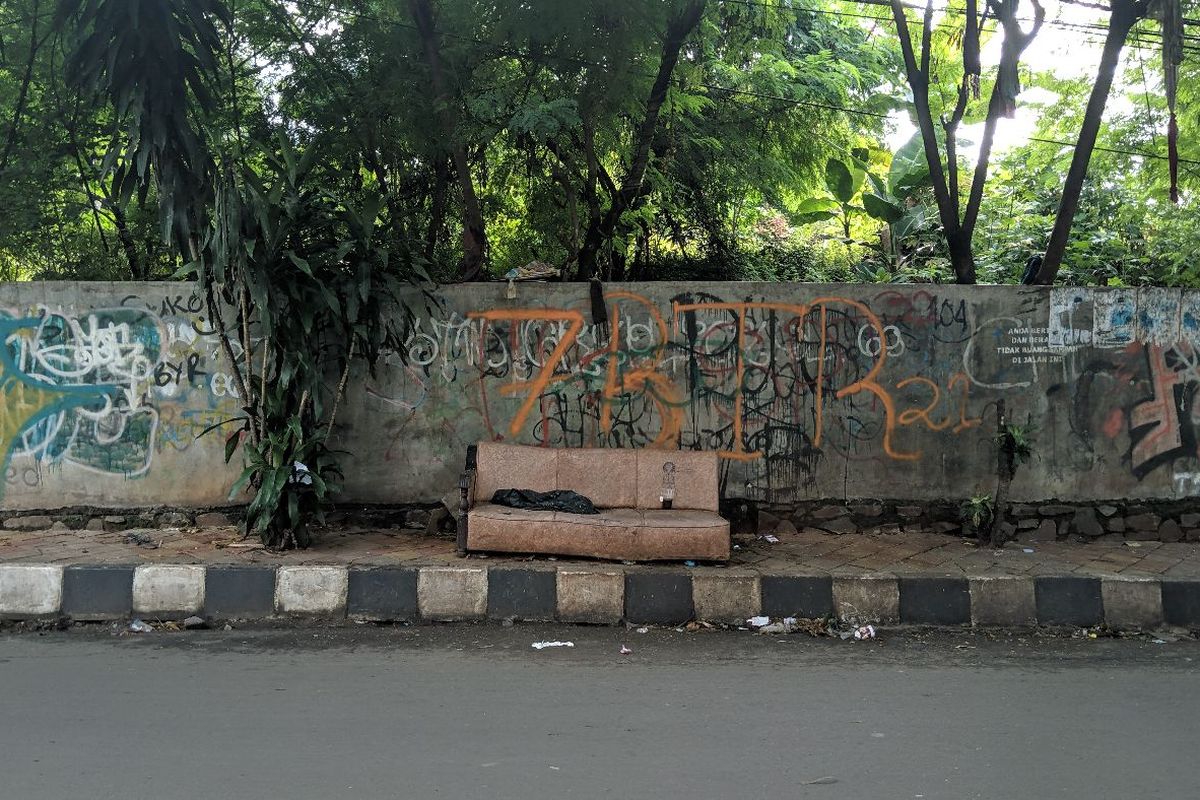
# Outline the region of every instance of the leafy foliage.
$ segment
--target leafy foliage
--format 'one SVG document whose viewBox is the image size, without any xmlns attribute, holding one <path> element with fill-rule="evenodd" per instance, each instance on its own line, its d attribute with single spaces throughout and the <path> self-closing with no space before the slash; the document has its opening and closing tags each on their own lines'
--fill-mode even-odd
<svg viewBox="0 0 1200 800">
<path fill-rule="evenodd" d="M 1033 456 L 1034 448 L 1032 437 L 1033 431 L 1027 426 L 1006 423 L 997 435 L 997 443 L 1011 461 L 1013 468 L 1030 460 Z"/>
<path fill-rule="evenodd" d="M 520 3 L 426 0 L 431 28 L 424 32 L 411 3 L 353 0 L 0 0 L 0 278 L 166 278 L 195 257 L 226 169 L 257 170 L 281 133 L 298 154 L 317 146 L 328 187 L 354 207 L 381 196 L 377 234 L 389 248 L 407 248 L 439 279 L 455 279 L 469 242 L 484 243 L 485 278 L 539 259 L 580 277 L 585 260 L 606 280 L 657 279 L 689 270 L 769 278 L 828 275 L 867 281 L 946 281 L 951 258 L 920 137 L 888 153 L 883 114 L 912 111 L 894 23 L 879 6 L 828 0 L 708 0 L 684 38 L 655 115 L 648 114 L 669 24 L 692 6 L 691 0 L 530 0 Z M 1168 201 L 1161 54 L 1152 46 L 1159 22 L 1138 22 L 1102 127 L 1060 278 L 1081 283 L 1196 285 L 1193 253 L 1200 238 L 1195 182 L 1200 176 L 1200 78 L 1192 27 L 1186 30 L 1178 83 L 1182 200 Z M 1022 112 L 1037 118 L 1036 140 L 993 156 L 972 242 L 979 280 L 1017 281 L 1028 258 L 1044 251 L 1092 81 L 1020 70 Z M 964 84 L 965 5 L 952 3 L 931 28 L 930 107 L 941 152 Z M 963 135 L 982 124 L 999 71 L 984 66 L 963 111 L 954 166 L 964 179 L 976 164 Z M 979 32 L 986 62 L 1004 35 L 991 14 Z M 1052 36 L 1059 9 L 1049 0 L 1046 30 L 1028 47 L 1026 62 Z M 469 235 L 468 188 L 480 210 L 479 236 Z M 644 172 L 623 188 L 637 164 L 646 141 Z M 1186 19 L 1196 18 L 1199 0 L 1182 0 Z M 860 190 L 843 199 L 847 171 Z M 1020 13 L 1026 29 L 1035 10 L 1025 2 Z M 443 76 L 436 82 L 430 46 Z"/>
<path fill-rule="evenodd" d="M 353 360 L 375 364 L 385 346 L 400 346 L 394 320 L 399 283 L 390 249 L 377 233 L 380 199 L 371 198 L 358 208 L 324 187 L 329 176 L 315 167 L 320 151 L 314 148 L 301 155 L 281 136 L 275 149 L 262 152 L 259 169 L 227 176 L 220 186 L 201 258 L 185 267 L 186 276 L 197 279 L 219 321 L 232 314 L 237 322 L 221 326 L 245 412 L 240 427 L 227 436 L 226 461 L 242 446 L 245 466 L 230 495 L 235 497 L 249 485 L 256 490 L 247 510 L 246 529 L 276 546 L 308 545 L 308 522 L 333 500 L 342 473 L 328 443 Z M 230 331 L 241 333 L 236 347 Z M 329 386 L 330 375 L 341 377 Z"/>
<path fill-rule="evenodd" d="M 112 172 L 113 192 L 125 204 L 140 187 L 143 201 L 153 179 L 164 237 L 172 236 L 185 247 L 203 221 L 198 217 L 207 207 L 205 195 L 209 192 L 212 164 L 195 122 L 214 112 L 217 103 L 209 87 L 217 82 L 221 38 L 216 25 L 230 22 L 228 9 L 218 0 L 129 0 L 121 4 L 110 0 L 60 0 L 57 27 L 71 32 L 70 55 L 63 67 L 67 78 L 84 92 L 103 96 L 109 102 L 124 141 L 110 150 L 100 172 Z"/>
<path fill-rule="evenodd" d="M 962 506 L 962 516 L 965 522 L 976 532 L 986 530 L 991 524 L 994 513 L 994 502 L 991 494 L 985 493 L 974 493 Z"/>
</svg>

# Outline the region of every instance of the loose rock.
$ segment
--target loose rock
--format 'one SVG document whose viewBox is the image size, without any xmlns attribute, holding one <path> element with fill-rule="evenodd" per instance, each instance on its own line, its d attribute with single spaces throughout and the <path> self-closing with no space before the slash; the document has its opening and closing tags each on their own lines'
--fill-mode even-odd
<svg viewBox="0 0 1200 800">
<path fill-rule="evenodd" d="M 1075 509 L 1074 507 L 1065 505 L 1045 505 L 1038 508 L 1038 513 L 1043 516 L 1054 516 L 1072 513 Z"/>
<path fill-rule="evenodd" d="M 1080 508 L 1075 513 L 1073 521 L 1073 527 L 1075 532 L 1083 536 L 1090 538 L 1099 537 L 1105 532 L 1099 521 L 1095 510 L 1088 508 Z"/>
<path fill-rule="evenodd" d="M 1158 531 L 1159 539 L 1164 542 L 1180 542 L 1183 538 L 1183 531 L 1178 523 L 1175 520 L 1169 519 L 1162 523 Z"/>
<path fill-rule="evenodd" d="M 1136 531 L 1151 532 L 1156 532 L 1161 524 L 1161 520 L 1158 515 L 1151 513 L 1143 513 L 1135 515 L 1126 518 L 1126 525 L 1131 529 Z"/>
<path fill-rule="evenodd" d="M 10 530 L 45 530 L 51 528 L 55 521 L 51 517 L 43 515 L 29 515 L 31 516 L 13 517 L 5 520 L 3 528 Z"/>
<path fill-rule="evenodd" d="M 780 521 L 773 532 L 776 536 L 789 535 L 793 535 L 797 533 L 796 525 L 791 520 L 785 519 Z"/>
<path fill-rule="evenodd" d="M 163 513 L 158 516 L 156 522 L 158 527 L 169 528 L 182 528 L 192 526 L 192 520 L 190 516 L 181 512 L 173 511 Z"/>
<path fill-rule="evenodd" d="M 810 518 L 818 520 L 830 520 L 846 516 L 850 513 L 846 507 L 842 506 L 824 506 L 811 513 Z"/>
</svg>

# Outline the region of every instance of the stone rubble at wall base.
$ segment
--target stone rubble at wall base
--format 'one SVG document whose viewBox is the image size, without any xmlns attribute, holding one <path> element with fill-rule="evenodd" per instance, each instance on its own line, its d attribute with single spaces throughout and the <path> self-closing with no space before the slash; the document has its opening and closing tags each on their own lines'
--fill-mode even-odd
<svg viewBox="0 0 1200 800">
<path fill-rule="evenodd" d="M 1013 504 L 1006 516 L 1006 526 L 1020 543 L 1030 543 L 1068 539 L 1082 543 L 1118 539 L 1133 541 L 1200 541 L 1200 514 L 1193 511 L 1195 504 L 1187 501 L 1125 502 L 1113 500 L 1101 505 L 1091 503 Z M 821 501 L 753 509 L 740 532 L 788 534 L 807 527 L 835 534 L 865 533 L 902 536 L 905 532 L 935 532 L 953 536 L 970 535 L 964 532 L 962 504 L 947 501 L 915 505 L 909 500 L 881 500 L 845 502 Z M 0 512 L 0 529 L 12 531 L 50 530 L 99 531 L 225 527 L 238 525 L 244 512 L 238 506 L 218 509 L 68 509 L 48 511 Z M 426 529 L 434 509 L 428 503 L 390 506 L 351 506 L 327 514 L 326 524 L 337 527 Z"/>
</svg>

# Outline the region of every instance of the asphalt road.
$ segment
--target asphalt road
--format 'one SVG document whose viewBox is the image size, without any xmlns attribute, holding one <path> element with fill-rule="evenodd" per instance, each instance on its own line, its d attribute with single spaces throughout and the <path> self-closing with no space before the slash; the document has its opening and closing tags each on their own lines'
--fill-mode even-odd
<svg viewBox="0 0 1200 800">
<path fill-rule="evenodd" d="M 27 800 L 75 798 L 523 798 L 912 798 L 1181 798 L 1197 796 L 1196 749 L 1200 739 L 1200 643 L 1055 639 L 1038 636 L 889 635 L 864 643 L 720 632 L 687 633 L 524 625 L 482 626 L 300 629 L 280 632 L 221 631 L 115 636 L 103 629 L 0 635 L 0 797 Z M 532 641 L 573 640 L 574 648 L 531 649 Z"/>
</svg>

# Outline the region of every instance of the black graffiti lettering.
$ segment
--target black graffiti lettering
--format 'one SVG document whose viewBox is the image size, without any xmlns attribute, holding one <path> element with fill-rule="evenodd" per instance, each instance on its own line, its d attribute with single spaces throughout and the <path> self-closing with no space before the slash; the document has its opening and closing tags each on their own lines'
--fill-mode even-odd
<svg viewBox="0 0 1200 800">
<path fill-rule="evenodd" d="M 195 386 L 197 376 L 207 376 L 208 372 L 198 369 L 198 367 L 202 360 L 202 356 L 198 353 L 193 352 L 188 355 L 186 366 L 189 385 Z"/>
<path fill-rule="evenodd" d="M 156 365 L 154 374 L 155 382 L 158 387 L 164 387 L 172 383 L 177 383 L 181 377 L 182 371 L 182 366 L 165 361 L 161 361 Z"/>
<path fill-rule="evenodd" d="M 203 307 L 202 299 L 195 293 L 186 297 L 180 295 L 164 297 L 160 309 L 160 316 L 174 316 L 199 313 Z"/>
</svg>

